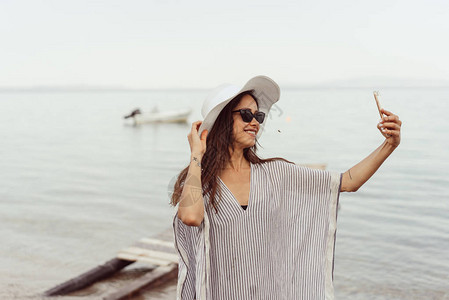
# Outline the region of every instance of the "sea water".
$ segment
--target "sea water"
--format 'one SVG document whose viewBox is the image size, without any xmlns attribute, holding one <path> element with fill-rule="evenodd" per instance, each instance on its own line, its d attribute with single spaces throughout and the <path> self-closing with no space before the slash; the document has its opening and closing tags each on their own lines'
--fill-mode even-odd
<svg viewBox="0 0 449 300">
<path fill-rule="evenodd" d="M 159 90 L 161 91 L 0 92 L 0 218 L 1 222 L 0 267 L 0 299 L 40 299 L 44 291 L 113 258 L 120 249 L 129 246 L 142 237 L 147 237 L 171 227 L 174 210 L 169 204 L 169 183 L 188 163 L 190 157 L 187 136 L 193 121 L 201 119 L 201 105 L 207 90 Z M 449 299 L 449 135 L 449 89 L 381 89 L 381 102 L 384 107 L 399 115 L 403 122 L 401 144 L 376 173 L 357 193 L 341 193 L 338 217 L 334 278 L 336 299 Z M 343 172 L 367 156 L 384 141 L 376 127 L 379 117 L 371 89 L 285 89 L 268 117 L 260 141 L 260 156 L 265 157 L 280 156 L 297 163 L 325 163 L 328 170 Z M 136 108 L 149 112 L 156 105 L 160 111 L 189 106 L 193 111 L 187 124 L 159 124 L 136 126 L 126 125 L 122 117 Z M 91 288 L 63 299 L 96 299 L 114 292 L 127 280 L 140 276 L 145 270 L 145 265 L 124 272 L 96 288 Z M 137 299 L 175 299 L 175 279 L 152 292 L 141 294 Z"/>
</svg>

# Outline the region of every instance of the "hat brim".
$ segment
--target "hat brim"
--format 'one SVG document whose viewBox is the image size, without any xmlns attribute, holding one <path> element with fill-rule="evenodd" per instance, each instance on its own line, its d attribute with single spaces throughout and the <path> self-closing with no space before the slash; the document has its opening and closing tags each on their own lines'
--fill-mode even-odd
<svg viewBox="0 0 449 300">
<path fill-rule="evenodd" d="M 265 113 L 267 118 L 272 105 L 278 101 L 280 97 L 280 89 L 277 83 L 267 76 L 260 75 L 262 76 L 257 76 L 249 80 L 240 90 L 230 97 L 213 108 L 205 117 L 198 131 L 200 135 L 205 130 L 210 131 L 222 109 L 238 95 L 244 92 L 251 91 L 255 98 L 257 99 L 259 110 Z M 260 125 L 260 127 L 257 136 L 259 138 L 263 131 L 266 121 Z"/>
</svg>

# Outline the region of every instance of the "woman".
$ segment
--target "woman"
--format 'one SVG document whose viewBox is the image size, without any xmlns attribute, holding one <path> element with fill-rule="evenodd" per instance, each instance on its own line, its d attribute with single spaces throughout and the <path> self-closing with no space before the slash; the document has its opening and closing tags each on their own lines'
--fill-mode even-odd
<svg viewBox="0 0 449 300">
<path fill-rule="evenodd" d="M 342 174 L 300 167 L 281 158 L 261 159 L 256 154 L 256 142 L 262 131 L 261 127 L 272 105 L 279 100 L 280 93 L 278 85 L 268 77 L 258 76 L 248 81 L 242 88 L 230 85 L 223 85 L 214 90 L 204 103 L 202 111 L 204 121 L 194 122 L 188 136 L 191 152 L 191 164 L 181 172 L 175 185 L 171 204 L 179 206 L 173 221 L 175 236 L 175 246 L 180 254 L 177 299 L 333 299 L 333 267 L 338 197 L 340 191 L 350 192 L 357 191 L 374 173 L 399 144 L 401 122 L 397 116 L 385 110 L 378 127 L 385 139 L 381 146 L 359 163 Z"/>
</svg>

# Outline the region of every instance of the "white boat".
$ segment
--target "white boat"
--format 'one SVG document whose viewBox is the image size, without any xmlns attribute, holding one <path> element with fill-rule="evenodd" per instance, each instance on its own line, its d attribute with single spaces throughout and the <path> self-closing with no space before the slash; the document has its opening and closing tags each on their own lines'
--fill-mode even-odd
<svg viewBox="0 0 449 300">
<path fill-rule="evenodd" d="M 132 119 L 135 125 L 149 123 L 186 123 L 189 115 L 192 111 L 191 108 L 185 108 L 173 110 L 163 111 L 159 111 L 156 107 L 152 111 L 148 112 L 141 112 L 140 109 L 136 109 L 128 115 L 123 118 L 128 119 Z"/>
</svg>

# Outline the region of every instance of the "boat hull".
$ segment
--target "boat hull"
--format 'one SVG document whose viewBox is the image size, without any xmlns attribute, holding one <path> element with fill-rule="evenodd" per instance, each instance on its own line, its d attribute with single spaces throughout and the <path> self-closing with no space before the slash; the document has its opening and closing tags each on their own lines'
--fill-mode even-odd
<svg viewBox="0 0 449 300">
<path fill-rule="evenodd" d="M 130 118 L 133 120 L 134 124 L 138 124 L 138 125 L 142 124 L 153 123 L 186 123 L 191 112 L 189 108 L 188 110 L 183 110 L 163 112 L 151 113 L 152 112 L 137 114 Z"/>
</svg>

